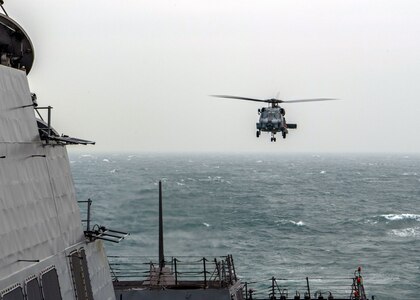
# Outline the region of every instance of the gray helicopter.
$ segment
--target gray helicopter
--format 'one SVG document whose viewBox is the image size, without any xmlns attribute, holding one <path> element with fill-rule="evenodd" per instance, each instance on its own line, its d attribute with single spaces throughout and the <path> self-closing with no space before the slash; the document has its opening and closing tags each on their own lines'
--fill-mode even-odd
<svg viewBox="0 0 420 300">
<path fill-rule="evenodd" d="M 320 101 L 339 100 L 334 98 L 319 98 L 307 99 L 287 100 L 282 100 L 274 98 L 264 100 L 262 99 L 258 99 L 243 97 L 224 95 L 212 95 L 213 97 L 235 99 L 242 100 L 269 103 L 268 107 L 264 107 L 258 110 L 259 118 L 259 122 L 255 124 L 257 129 L 256 134 L 257 139 L 262 132 L 271 132 L 271 142 L 276 142 L 275 133 L 281 132 L 283 138 L 285 139 L 288 133 L 288 129 L 296 129 L 298 124 L 287 123 L 285 117 L 285 109 L 279 106 L 279 103 L 288 103 L 309 102 Z"/>
</svg>

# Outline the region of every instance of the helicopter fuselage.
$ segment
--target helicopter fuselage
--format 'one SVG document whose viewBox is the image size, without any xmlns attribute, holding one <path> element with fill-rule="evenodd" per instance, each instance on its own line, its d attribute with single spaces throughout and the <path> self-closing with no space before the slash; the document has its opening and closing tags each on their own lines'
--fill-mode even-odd
<svg viewBox="0 0 420 300">
<path fill-rule="evenodd" d="M 288 127 L 292 128 L 296 128 L 297 124 L 287 124 L 284 116 L 285 114 L 285 110 L 279 106 L 273 106 L 271 107 L 265 107 L 258 110 L 259 115 L 260 115 L 258 124 L 256 122 L 257 134 L 258 138 L 261 132 L 271 132 L 272 137 L 270 141 L 276 141 L 275 134 L 281 132 L 284 139 L 288 132 Z"/>
<path fill-rule="evenodd" d="M 257 129 L 263 131 L 276 133 L 285 129 L 285 119 L 281 112 L 281 108 L 279 107 L 266 107 L 268 108 L 263 108 L 259 110 L 260 114 L 259 122 L 257 124 L 256 122 Z"/>
</svg>

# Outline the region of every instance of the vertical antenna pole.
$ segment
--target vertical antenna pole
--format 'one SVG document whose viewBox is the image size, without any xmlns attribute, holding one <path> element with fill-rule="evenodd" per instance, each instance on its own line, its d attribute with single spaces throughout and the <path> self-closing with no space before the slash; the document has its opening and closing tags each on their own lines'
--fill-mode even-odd
<svg viewBox="0 0 420 300">
<path fill-rule="evenodd" d="M 310 287 L 309 283 L 309 279 L 310 278 L 306 277 L 307 289 L 309 297 L 311 298 Z"/>
<path fill-rule="evenodd" d="M 162 199 L 162 183 L 163 182 L 159 181 L 159 266 L 161 270 L 165 265 L 164 255 L 163 238 L 163 218 Z"/>
</svg>

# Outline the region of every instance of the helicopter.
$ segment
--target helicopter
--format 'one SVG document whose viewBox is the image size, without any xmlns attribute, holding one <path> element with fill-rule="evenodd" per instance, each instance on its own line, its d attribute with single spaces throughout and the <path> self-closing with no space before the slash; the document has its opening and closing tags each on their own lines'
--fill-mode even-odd
<svg viewBox="0 0 420 300">
<path fill-rule="evenodd" d="M 256 125 L 257 130 L 256 133 L 256 137 L 259 138 L 261 132 L 271 132 L 271 142 L 276 142 L 276 133 L 281 132 L 283 139 L 285 139 L 288 133 L 288 129 L 296 129 L 298 124 L 287 123 L 285 117 L 286 110 L 278 105 L 281 103 L 290 103 L 309 102 L 320 101 L 339 100 L 334 98 L 317 98 L 307 99 L 285 100 L 278 99 L 274 98 L 268 99 L 259 99 L 235 96 L 225 95 L 210 95 L 213 97 L 233 99 L 269 103 L 268 107 L 265 107 L 258 109 L 259 121 Z"/>
</svg>

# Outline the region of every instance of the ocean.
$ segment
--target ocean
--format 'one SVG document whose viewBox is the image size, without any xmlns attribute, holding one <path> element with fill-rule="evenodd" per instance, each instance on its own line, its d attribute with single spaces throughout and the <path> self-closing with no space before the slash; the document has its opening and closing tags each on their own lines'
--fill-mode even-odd
<svg viewBox="0 0 420 300">
<path fill-rule="evenodd" d="M 361 265 L 366 292 L 370 298 L 374 294 L 376 299 L 420 299 L 420 156 L 397 154 L 364 155 L 360 154 L 322 154 L 318 155 L 302 154 L 113 154 L 91 154 L 69 153 L 78 200 L 92 199 L 92 222 L 111 228 L 129 232 L 130 236 L 118 244 L 106 242 L 107 254 L 112 256 L 153 257 L 158 256 L 158 180 L 163 183 L 164 237 L 165 257 L 213 257 L 232 254 L 237 274 L 255 290 L 255 295 L 267 298 L 272 276 L 292 295 L 297 288 L 304 290 L 307 276 L 314 290 L 320 289 L 326 291 L 335 289 L 340 293 L 349 294 L 354 270 Z M 81 203 L 82 218 L 85 218 L 85 204 Z"/>
</svg>

